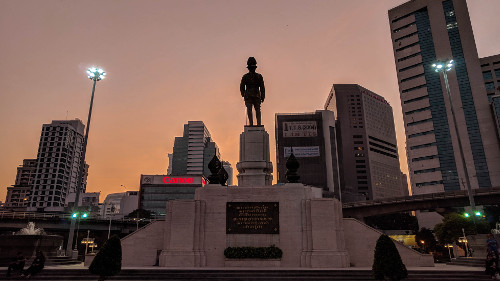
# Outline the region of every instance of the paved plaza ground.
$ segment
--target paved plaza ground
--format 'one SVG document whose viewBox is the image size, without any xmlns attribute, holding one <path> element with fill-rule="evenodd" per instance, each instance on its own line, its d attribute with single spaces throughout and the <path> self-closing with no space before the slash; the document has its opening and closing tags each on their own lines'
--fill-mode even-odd
<svg viewBox="0 0 500 281">
<path fill-rule="evenodd" d="M 358 280 L 373 280 L 371 273 L 371 268 L 363 267 L 320 269 L 296 268 L 224 268 L 182 268 L 170 269 L 153 267 L 124 267 L 119 275 L 111 277 L 107 280 L 217 280 L 233 281 L 238 280 L 244 281 L 265 280 L 335 280 L 353 281 Z M 470 281 L 491 280 L 484 272 L 484 268 L 441 264 L 436 264 L 435 267 L 408 267 L 409 275 L 406 281 Z M 38 275 L 34 276 L 31 280 L 97 280 L 97 276 L 91 275 L 83 264 L 74 265 L 48 266 Z M 0 280 L 20 280 L 19 275 L 15 274 L 9 279 L 5 279 L 6 267 L 0 267 Z"/>
</svg>

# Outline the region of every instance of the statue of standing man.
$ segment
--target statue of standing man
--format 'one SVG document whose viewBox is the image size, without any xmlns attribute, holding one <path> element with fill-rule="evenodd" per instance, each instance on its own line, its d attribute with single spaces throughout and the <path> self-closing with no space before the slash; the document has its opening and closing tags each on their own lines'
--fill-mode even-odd
<svg viewBox="0 0 500 281">
<path fill-rule="evenodd" d="M 260 74 L 255 72 L 257 65 L 256 59 L 253 57 L 249 57 L 247 61 L 247 67 L 249 72 L 243 75 L 240 86 L 240 90 L 242 97 L 244 97 L 245 104 L 247 108 L 247 113 L 250 126 L 253 126 L 253 122 L 252 105 L 255 109 L 256 118 L 257 122 L 257 126 L 261 126 L 261 114 L 260 105 L 264 102 L 265 96 L 265 90 L 263 76 Z"/>
</svg>

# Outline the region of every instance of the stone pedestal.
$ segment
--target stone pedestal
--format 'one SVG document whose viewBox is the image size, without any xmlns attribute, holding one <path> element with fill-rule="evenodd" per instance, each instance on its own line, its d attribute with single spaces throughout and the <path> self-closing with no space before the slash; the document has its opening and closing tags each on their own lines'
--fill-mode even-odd
<svg viewBox="0 0 500 281">
<path fill-rule="evenodd" d="M 240 136 L 240 150 L 239 161 L 236 166 L 239 173 L 237 177 L 238 179 L 238 186 L 267 186 L 272 185 L 272 173 L 273 167 L 270 161 L 269 140 L 269 136 L 263 126 L 245 126 L 244 131 Z"/>
<path fill-rule="evenodd" d="M 321 189 L 295 183 L 278 187 L 274 186 L 241 187 L 229 188 L 218 185 L 207 185 L 196 190 L 195 200 L 182 200 L 168 201 L 164 233 L 164 247 L 160 257 L 160 266 L 169 267 L 290 267 L 331 268 L 349 267 L 349 256 L 345 248 L 341 204 L 337 199 L 321 199 Z M 279 231 L 272 233 L 228 233 L 227 210 L 230 203 L 247 205 L 272 203 L 278 215 L 273 221 L 277 220 Z M 273 245 L 283 250 L 283 258 L 269 260 L 253 259 L 226 259 L 223 251 L 228 247 L 268 247 Z M 256 219 L 252 221 L 258 226 L 260 220 Z"/>
<path fill-rule="evenodd" d="M 160 267 L 179 268 L 194 268 L 205 267 L 212 268 L 237 267 L 308 268 L 344 268 L 353 265 L 359 267 L 371 267 L 377 240 L 382 233 L 356 220 L 342 218 L 342 204 L 335 198 L 322 198 L 322 189 L 304 185 L 300 183 L 289 183 L 281 186 L 229 187 L 214 184 L 209 184 L 196 190 L 194 199 L 186 200 L 173 200 L 167 202 L 165 221 L 157 221 L 133 233 L 122 239 L 122 267 L 152 266 L 157 259 Z M 284 252 L 280 259 L 231 259 L 225 257 L 224 252 L 227 247 L 268 247 L 274 245 Z M 432 255 L 425 255 L 408 248 L 402 244 L 395 242 L 402 259 L 407 266 L 433 266 Z M 252 229 L 263 229 L 256 231 L 246 231 L 246 224 Z M 274 231 L 269 231 L 266 225 L 270 225 Z"/>
</svg>

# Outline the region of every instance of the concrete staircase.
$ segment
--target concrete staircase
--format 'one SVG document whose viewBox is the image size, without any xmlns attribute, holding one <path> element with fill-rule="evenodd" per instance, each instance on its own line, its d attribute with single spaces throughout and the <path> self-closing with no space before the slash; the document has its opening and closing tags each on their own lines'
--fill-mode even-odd
<svg viewBox="0 0 500 281">
<path fill-rule="evenodd" d="M 449 265 L 458 265 L 462 266 L 479 267 L 485 267 L 485 258 L 471 257 L 460 257 L 447 263 Z"/>
<path fill-rule="evenodd" d="M 286 280 L 342 280 L 346 281 L 365 280 L 373 280 L 371 270 L 303 270 L 299 269 L 295 270 L 276 270 L 272 269 L 268 270 L 247 270 L 243 269 L 219 270 L 185 269 L 181 270 L 153 268 L 155 269 L 125 269 L 121 271 L 119 275 L 107 278 L 107 280 L 221 280 L 234 281 L 239 280 L 243 281 Z M 409 277 L 404 280 L 413 281 L 471 281 L 492 280 L 481 271 L 410 270 Z M 96 280 L 97 276 L 90 274 L 87 269 L 44 269 L 40 274 L 33 276 L 31 280 Z M 6 271 L 1 269 L 0 276 L 4 278 Z M 17 280 L 18 276 L 14 275 L 11 280 Z"/>
<path fill-rule="evenodd" d="M 81 264 L 82 262 L 80 261 L 67 256 L 47 256 L 45 265 L 53 265 L 55 266 L 60 265 L 64 265 Z"/>
</svg>

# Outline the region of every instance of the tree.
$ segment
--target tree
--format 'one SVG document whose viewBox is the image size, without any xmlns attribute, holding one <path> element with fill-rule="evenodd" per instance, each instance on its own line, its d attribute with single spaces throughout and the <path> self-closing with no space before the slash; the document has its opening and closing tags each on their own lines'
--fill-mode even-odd
<svg viewBox="0 0 500 281">
<path fill-rule="evenodd" d="M 137 218 L 146 219 L 150 219 L 152 215 L 151 211 L 150 211 L 143 209 L 137 209 L 133 211 L 126 216 L 128 218 Z"/>
<path fill-rule="evenodd" d="M 403 263 L 400 256 L 398 251 L 394 243 L 391 238 L 386 235 L 381 235 L 377 241 L 374 256 L 374 262 L 372 268 L 373 275 L 376 280 L 386 280 L 397 281 L 402 279 L 407 278 L 408 275 L 406 267 Z"/>
<path fill-rule="evenodd" d="M 416 243 L 428 253 L 429 251 L 434 252 L 436 251 L 437 242 L 431 230 L 427 228 L 422 228 L 421 230 L 416 233 L 415 238 Z"/>
<path fill-rule="evenodd" d="M 106 277 L 112 276 L 118 274 L 121 270 L 122 252 L 120 239 L 117 235 L 113 235 L 110 239 L 107 240 L 101 249 L 97 254 L 89 267 L 89 271 L 93 274 L 99 275 L 99 281 L 105 280 Z"/>
<path fill-rule="evenodd" d="M 442 223 L 438 224 L 434 228 L 434 232 L 439 242 L 443 245 L 448 244 L 457 243 L 459 237 L 463 236 L 462 227 L 466 235 L 471 235 L 479 233 L 489 233 L 489 225 L 487 221 L 481 218 L 473 218 L 476 220 L 474 224 L 471 218 L 466 218 L 462 215 L 457 213 L 451 213 L 444 216 Z"/>
</svg>

